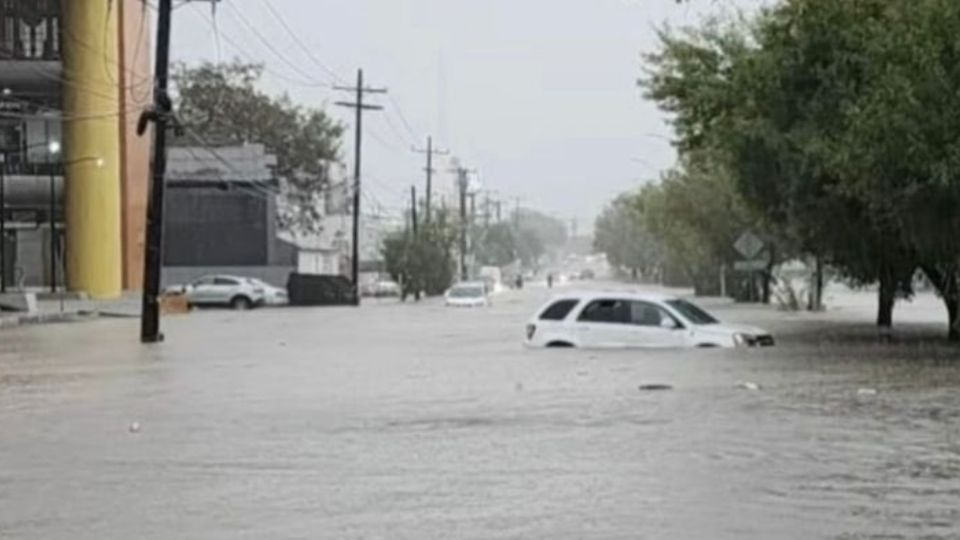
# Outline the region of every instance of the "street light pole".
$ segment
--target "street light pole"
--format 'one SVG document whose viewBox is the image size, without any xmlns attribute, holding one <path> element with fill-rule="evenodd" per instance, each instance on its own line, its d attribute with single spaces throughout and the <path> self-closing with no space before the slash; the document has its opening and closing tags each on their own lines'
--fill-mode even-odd
<svg viewBox="0 0 960 540">
<path fill-rule="evenodd" d="M 49 241 L 50 271 L 50 284 L 51 292 L 56 292 L 57 288 L 56 261 L 56 219 L 55 214 L 56 210 L 55 191 L 55 171 L 51 168 L 49 179 L 49 219 L 50 237 Z"/>
<path fill-rule="evenodd" d="M 52 141 L 48 143 L 48 161 L 51 166 L 49 178 L 49 208 L 48 206 L 50 234 L 49 243 L 50 284 L 51 292 L 56 292 L 58 287 L 56 266 L 57 256 L 56 206 L 55 180 L 56 168 L 53 158 L 54 155 L 59 155 L 61 148 L 59 141 Z"/>
</svg>

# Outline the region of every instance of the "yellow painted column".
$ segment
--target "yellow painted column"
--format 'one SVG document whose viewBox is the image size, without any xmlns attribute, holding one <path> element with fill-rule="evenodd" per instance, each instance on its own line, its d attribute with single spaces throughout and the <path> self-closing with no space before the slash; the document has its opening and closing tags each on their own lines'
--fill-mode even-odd
<svg viewBox="0 0 960 540">
<path fill-rule="evenodd" d="M 70 290 L 87 292 L 92 298 L 110 298 L 120 296 L 122 289 L 121 205 L 120 160 L 120 82 L 118 59 L 118 15 L 117 0 L 69 0 L 61 3 L 63 11 L 63 83 L 64 139 L 66 247 L 67 282 Z"/>
</svg>

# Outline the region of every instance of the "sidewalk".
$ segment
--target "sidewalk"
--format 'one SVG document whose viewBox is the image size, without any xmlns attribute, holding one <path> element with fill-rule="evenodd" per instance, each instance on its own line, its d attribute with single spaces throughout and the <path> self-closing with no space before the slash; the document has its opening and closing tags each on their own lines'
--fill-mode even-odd
<svg viewBox="0 0 960 540">
<path fill-rule="evenodd" d="M 8 312 L 0 312 L 0 330 L 26 325 L 52 323 L 75 322 L 93 319 L 100 317 L 139 317 L 141 309 L 141 298 L 139 292 L 125 292 L 120 298 L 105 300 L 95 300 L 78 298 L 73 295 L 66 294 L 62 296 L 51 294 L 38 295 L 36 313 Z"/>
</svg>

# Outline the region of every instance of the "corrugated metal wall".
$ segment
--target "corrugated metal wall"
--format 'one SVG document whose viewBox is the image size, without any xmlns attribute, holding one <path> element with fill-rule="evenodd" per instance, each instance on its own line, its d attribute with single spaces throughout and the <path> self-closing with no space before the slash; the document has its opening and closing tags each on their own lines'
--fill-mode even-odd
<svg viewBox="0 0 960 540">
<path fill-rule="evenodd" d="M 237 189 L 225 190 L 210 188 L 191 187 L 179 188 L 171 186 L 167 191 L 164 265 L 169 266 L 253 266 L 270 264 L 269 255 L 274 227 L 268 221 L 273 214 L 267 207 L 268 201 L 256 194 Z"/>
</svg>

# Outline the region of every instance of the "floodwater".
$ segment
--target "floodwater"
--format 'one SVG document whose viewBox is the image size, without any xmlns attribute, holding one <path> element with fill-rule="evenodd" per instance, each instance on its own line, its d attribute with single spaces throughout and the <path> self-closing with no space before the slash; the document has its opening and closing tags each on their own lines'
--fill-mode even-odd
<svg viewBox="0 0 960 540">
<path fill-rule="evenodd" d="M 820 315 L 787 315 L 763 308 L 715 307 L 721 317 L 773 328 L 782 343 L 775 349 L 743 351 L 528 351 L 520 346 L 524 321 L 547 294 L 543 289 L 500 295 L 491 309 L 447 309 L 435 303 L 370 302 L 361 308 L 261 310 L 245 313 L 207 311 L 165 321 L 169 341 L 151 349 L 136 344 L 137 322 L 122 319 L 0 332 L 0 538 L 31 539 L 356 539 L 544 538 L 557 539 L 710 538 L 960 538 L 960 351 L 924 341 L 927 332 L 942 333 L 940 306 L 930 297 L 897 312 L 908 324 L 900 343 L 878 345 L 869 324 L 870 297 L 847 295 L 847 309 Z M 643 384 L 669 384 L 673 390 L 642 392 Z M 737 387 L 743 380 L 758 384 L 758 391 Z"/>
</svg>

